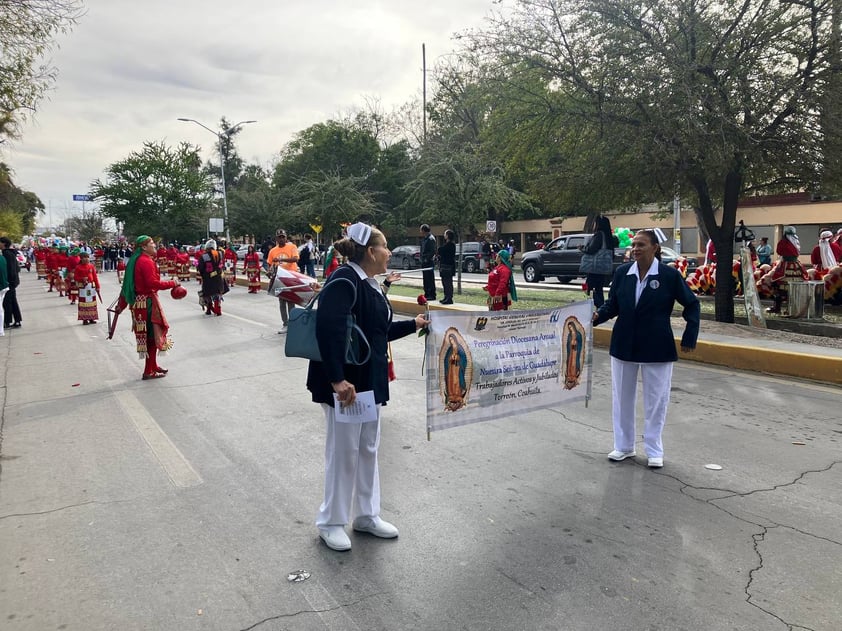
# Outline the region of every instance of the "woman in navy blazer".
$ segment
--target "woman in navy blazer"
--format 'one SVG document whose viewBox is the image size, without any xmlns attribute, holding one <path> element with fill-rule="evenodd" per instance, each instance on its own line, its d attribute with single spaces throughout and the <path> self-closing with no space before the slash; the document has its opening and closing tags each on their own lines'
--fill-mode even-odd
<svg viewBox="0 0 842 631">
<path fill-rule="evenodd" d="M 669 400 L 673 362 L 678 359 L 670 318 L 676 301 L 684 307 L 682 315 L 687 324 L 681 339 L 681 352 L 690 352 L 695 349 L 699 330 L 700 316 L 699 302 L 677 270 L 660 263 L 660 247 L 655 231 L 645 230 L 636 233 L 632 241 L 632 263 L 622 265 L 615 272 L 607 300 L 593 315 L 594 326 L 617 316 L 612 333 L 610 347 L 612 374 L 614 449 L 607 457 L 616 462 L 635 455 L 635 414 L 638 372 L 642 378 L 644 409 L 644 446 L 650 467 L 663 467 L 662 433 Z"/>
<path fill-rule="evenodd" d="M 335 550 L 349 550 L 352 543 L 344 529 L 354 512 L 353 529 L 384 538 L 398 537 L 398 529 L 380 518 L 380 491 L 377 453 L 380 437 L 380 407 L 389 400 L 387 346 L 389 341 L 408 335 L 429 323 L 422 313 L 413 320 L 393 322 L 391 306 L 374 277 L 385 272 L 391 255 L 382 232 L 363 223 L 355 223 L 347 229 L 348 237 L 335 243 L 333 247 L 350 261 L 332 273 L 322 292 L 317 311 L 316 334 L 322 361 L 309 363 L 307 382 L 313 401 L 321 404 L 326 415 L 325 492 L 316 523 L 325 545 Z M 335 393 L 343 406 L 353 403 L 358 392 L 373 391 L 379 420 L 361 423 L 336 422 L 333 394 Z M 345 364 L 346 322 L 351 313 L 372 347 L 369 361 L 360 366 Z M 340 281 L 334 285 L 336 279 L 347 279 L 350 283 Z M 353 511 L 351 504 L 356 489 Z"/>
</svg>

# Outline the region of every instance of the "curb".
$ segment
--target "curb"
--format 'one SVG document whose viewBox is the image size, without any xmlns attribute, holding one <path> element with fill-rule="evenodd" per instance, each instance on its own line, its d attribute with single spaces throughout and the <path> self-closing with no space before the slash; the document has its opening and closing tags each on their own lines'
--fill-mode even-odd
<svg viewBox="0 0 842 631">
<path fill-rule="evenodd" d="M 709 364 L 753 372 L 800 378 L 813 381 L 842 385 L 842 356 L 838 357 L 772 349 L 761 348 L 707 341 L 700 338 L 694 353 L 680 353 L 680 338 L 675 338 L 676 346 L 679 351 L 681 360 Z M 423 312 L 423 308 L 411 299 L 394 295 L 390 300 L 396 312 L 405 315 L 417 315 Z M 600 348 L 609 348 L 612 328 L 594 327 L 593 332 L 594 345 Z M 470 305 L 449 305 L 429 304 L 430 311 L 442 310 L 477 311 L 477 307 Z"/>
</svg>

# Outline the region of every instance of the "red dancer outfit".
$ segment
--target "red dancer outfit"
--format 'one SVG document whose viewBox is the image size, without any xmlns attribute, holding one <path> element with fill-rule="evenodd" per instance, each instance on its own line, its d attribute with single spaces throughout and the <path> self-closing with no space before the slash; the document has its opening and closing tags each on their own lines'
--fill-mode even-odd
<svg viewBox="0 0 842 631">
<path fill-rule="evenodd" d="M 775 306 L 767 309 L 768 313 L 780 313 L 783 301 L 787 295 L 787 285 L 789 281 L 802 281 L 807 280 L 808 276 L 806 271 L 799 260 L 800 244 L 794 227 L 787 225 L 784 229 L 784 237 L 776 244 L 776 253 L 781 257 L 777 264 L 768 274 L 767 285 L 771 284 Z M 765 280 L 761 279 L 760 284 Z"/>
<path fill-rule="evenodd" d="M 187 252 L 186 247 L 182 247 L 182 251 L 177 254 L 176 261 L 176 273 L 177 277 L 180 282 L 186 282 L 190 280 L 191 268 L 190 256 Z"/>
<path fill-rule="evenodd" d="M 156 251 L 156 261 L 158 270 L 160 275 L 167 275 L 168 271 L 167 264 L 167 250 L 162 243 L 160 247 Z"/>
<path fill-rule="evenodd" d="M 47 279 L 47 270 L 46 261 L 48 252 L 47 248 L 39 247 L 35 250 L 34 255 L 36 262 L 36 271 L 37 279 Z"/>
<path fill-rule="evenodd" d="M 506 250 L 500 250 L 497 254 L 497 263 L 488 274 L 488 283 L 485 288 L 489 295 L 488 303 L 490 311 L 507 310 L 511 303 L 509 299 L 517 300 L 517 297 L 512 275 L 512 270 L 510 262 L 510 253 Z"/>
<path fill-rule="evenodd" d="M 245 273 L 248 279 L 248 289 L 249 293 L 258 293 L 261 288 L 261 271 L 260 258 L 254 247 L 250 245 L 247 253 L 244 258 Z"/>
<path fill-rule="evenodd" d="M 49 292 L 52 292 L 57 280 L 57 275 L 56 258 L 58 255 L 58 251 L 56 247 L 52 247 L 46 254 L 45 260 L 47 275 L 46 277 L 49 285 Z"/>
<path fill-rule="evenodd" d="M 233 286 L 236 281 L 236 276 L 237 254 L 230 246 L 225 248 L 224 255 L 224 277 L 229 286 Z"/>
<path fill-rule="evenodd" d="M 75 280 L 74 273 L 75 269 L 81 261 L 80 256 L 80 251 L 78 248 L 74 248 L 70 253 L 67 260 L 67 273 L 66 280 L 67 296 L 71 304 L 76 304 L 79 294 L 79 287 Z"/>
<path fill-rule="evenodd" d="M 97 297 L 101 299 L 100 290 L 100 285 L 95 265 L 89 262 L 89 255 L 81 252 L 81 261 L 74 267 L 73 276 L 73 282 L 78 300 L 78 320 L 83 322 L 83 325 L 94 324 L 99 319 L 97 303 Z"/>
<path fill-rule="evenodd" d="M 135 334 L 138 355 L 146 360 L 142 380 L 161 378 L 168 372 L 157 364 L 157 353 L 169 350 L 172 346 L 172 342 L 168 335 L 169 328 L 158 298 L 158 291 L 172 288 L 178 285 L 178 280 L 168 280 L 162 281 L 155 261 L 156 251 L 154 242 L 150 237 L 143 235 L 136 239 L 136 250 L 128 264 L 121 294 L 123 301 L 130 307 L 132 315 L 132 327 Z"/>
<path fill-rule="evenodd" d="M 98 245 L 93 251 L 93 263 L 97 271 L 102 272 L 103 270 L 103 263 L 105 252 L 101 245 Z"/>
<path fill-rule="evenodd" d="M 56 285 L 59 292 L 59 296 L 63 298 L 66 285 L 68 258 L 67 251 L 67 247 L 62 246 L 55 257 L 56 273 Z"/>
<path fill-rule="evenodd" d="M 123 257 L 119 257 L 116 264 L 117 276 L 118 283 L 122 284 L 124 275 L 126 268 L 126 263 Z"/>
<path fill-rule="evenodd" d="M 842 247 L 837 243 L 833 242 L 833 233 L 828 230 L 821 232 L 819 242 L 813 249 L 811 255 L 811 262 L 815 268 L 810 273 L 811 279 L 816 280 L 820 280 L 833 268 L 839 266 L 842 261 Z"/>
<path fill-rule="evenodd" d="M 171 243 L 166 253 L 168 275 L 174 278 L 177 277 L 177 258 L 179 253 L 177 248 Z"/>
</svg>

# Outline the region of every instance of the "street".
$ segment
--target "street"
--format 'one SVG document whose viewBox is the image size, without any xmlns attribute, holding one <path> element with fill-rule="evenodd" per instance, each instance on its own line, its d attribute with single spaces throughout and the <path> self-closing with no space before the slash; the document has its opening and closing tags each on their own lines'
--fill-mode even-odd
<svg viewBox="0 0 842 631">
<path fill-rule="evenodd" d="M 351 552 L 332 552 L 320 542 L 314 522 L 322 494 L 324 417 L 305 389 L 306 360 L 285 358 L 276 299 L 235 287 L 225 298 L 222 317 L 203 316 L 194 281 L 181 302 L 161 293 L 175 347 L 158 361 L 170 371 L 164 379 L 143 382 L 127 312 L 122 315 L 114 340 L 107 340 L 105 307 L 118 295 L 114 272 L 101 272 L 104 300 L 96 326 L 82 326 L 67 299 L 47 292 L 32 270 L 17 289 L 24 325 L 0 338 L 4 377 L 0 471 L 0 630 L 175 630 L 581 630 L 621 628 L 672 631 L 842 629 L 842 425 L 839 388 L 678 362 L 674 370 L 672 400 L 664 435 L 666 467 L 649 471 L 639 441 L 637 459 L 613 464 L 605 458 L 612 447 L 610 372 L 607 352 L 595 351 L 592 401 L 439 432 L 426 439 L 423 339 L 413 335 L 392 343 L 398 377 L 383 415 L 380 460 L 384 517 L 400 528 L 400 538 L 388 541 L 353 532 Z M 311 573 L 308 580 L 290 583 L 286 577 L 299 569 Z"/>
</svg>

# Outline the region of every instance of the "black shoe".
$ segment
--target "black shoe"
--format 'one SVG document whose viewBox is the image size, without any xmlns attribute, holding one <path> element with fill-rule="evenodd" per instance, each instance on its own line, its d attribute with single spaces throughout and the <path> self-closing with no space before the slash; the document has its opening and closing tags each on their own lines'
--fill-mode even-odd
<svg viewBox="0 0 842 631">
<path fill-rule="evenodd" d="M 15 322 L 17 323 L 13 323 L 9 328 L 21 328 L 22 324 L 21 322 Z"/>
<path fill-rule="evenodd" d="M 452 305 L 454 301 L 450 300 L 442 300 L 440 303 L 440 304 L 445 305 Z"/>
</svg>

